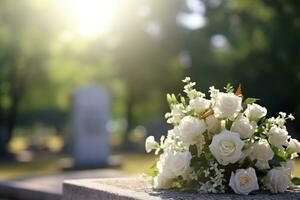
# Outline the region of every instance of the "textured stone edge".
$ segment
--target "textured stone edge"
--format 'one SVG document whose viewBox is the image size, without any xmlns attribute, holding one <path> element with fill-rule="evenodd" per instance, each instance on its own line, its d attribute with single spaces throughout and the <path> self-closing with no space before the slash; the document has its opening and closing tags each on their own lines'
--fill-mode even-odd
<svg viewBox="0 0 300 200">
<path fill-rule="evenodd" d="M 291 200 L 300 199 L 300 194 L 299 190 L 294 190 L 279 194 L 264 193 L 263 191 L 259 191 L 255 193 L 250 195 L 222 194 L 199 194 L 183 192 L 178 190 L 152 190 L 151 188 L 145 187 L 143 192 L 143 183 L 138 180 L 145 180 L 145 179 L 130 177 L 132 178 L 122 178 L 92 179 L 88 179 L 74 180 L 64 181 L 63 188 L 63 200 L 77 200 L 81 199 L 90 200 L 94 199 L 115 200 L 139 200 L 143 199 L 156 200 L 168 199 L 193 200 L 259 200 L 271 199 L 269 200 L 282 200 L 280 199 Z"/>
<path fill-rule="evenodd" d="M 107 185 L 103 183 L 99 182 L 98 183 L 99 179 L 86 179 L 82 180 L 67 180 L 63 182 L 63 200 L 95 199 L 116 200 L 141 200 L 145 199 L 158 200 L 161 198 L 151 196 L 144 192 L 139 192 L 115 186 Z M 127 179 L 129 178 L 119 178 L 115 180 Z M 105 179 L 100 179 L 104 182 Z M 113 180 L 110 177 L 109 180 Z"/>
<path fill-rule="evenodd" d="M 33 190 L 32 188 L 28 188 L 20 187 L 19 186 L 12 183 L 13 184 L 4 184 L 0 183 L 0 196 L 9 198 L 27 200 L 42 200 L 40 199 L 47 200 L 60 200 L 62 196 L 55 193 L 38 191 L 39 190 Z"/>
</svg>

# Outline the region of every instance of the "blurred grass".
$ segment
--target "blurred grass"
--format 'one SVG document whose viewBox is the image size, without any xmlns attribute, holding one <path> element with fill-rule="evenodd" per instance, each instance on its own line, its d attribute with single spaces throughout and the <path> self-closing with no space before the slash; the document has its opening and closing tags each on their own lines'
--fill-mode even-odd
<svg viewBox="0 0 300 200">
<path fill-rule="evenodd" d="M 124 161 L 123 160 L 123 165 L 121 168 L 121 170 L 127 173 L 145 173 L 149 172 L 150 167 L 155 163 L 156 157 L 151 155 L 137 154 L 122 154 Z"/>
<path fill-rule="evenodd" d="M 37 159 L 31 162 L 24 163 L 16 162 L 0 162 L 0 180 L 9 179 L 20 177 L 33 176 L 42 175 L 60 172 L 61 171 L 59 163 L 61 157 L 53 155 L 54 156 L 48 156 Z M 154 164 L 156 157 L 151 155 L 140 154 L 130 153 L 125 153 L 120 154 L 123 158 L 123 164 L 120 170 L 126 173 L 135 174 L 147 173 L 150 167 Z M 300 177 L 300 160 L 296 160 L 294 175 Z"/>
<path fill-rule="evenodd" d="M 55 173 L 60 171 L 59 166 L 59 158 L 56 156 L 47 156 L 42 158 L 36 159 L 31 162 L 22 162 L 2 161 L 0 163 L 0 180 L 6 179 L 10 179 L 20 177 L 34 176 L 48 174 Z"/>
<path fill-rule="evenodd" d="M 11 179 L 19 177 L 35 176 L 56 173 L 62 171 L 60 168 L 60 161 L 61 157 L 54 155 L 48 156 L 40 158 L 34 160 L 30 162 L 14 162 L 10 161 L 0 162 L 0 180 Z M 123 164 L 120 169 L 122 171 L 126 173 L 134 174 L 135 173 L 139 174 L 143 173 L 147 173 L 149 169 L 155 161 L 155 157 L 150 155 L 139 154 L 135 154 L 119 154 L 123 159 Z"/>
</svg>

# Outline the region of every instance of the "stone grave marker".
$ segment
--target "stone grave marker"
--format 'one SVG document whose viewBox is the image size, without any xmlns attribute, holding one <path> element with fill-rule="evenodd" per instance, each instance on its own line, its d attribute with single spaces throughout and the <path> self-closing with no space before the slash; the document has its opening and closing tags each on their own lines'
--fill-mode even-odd
<svg viewBox="0 0 300 200">
<path fill-rule="evenodd" d="M 74 164 L 73 162 L 75 168 L 82 168 L 97 167 L 106 166 L 110 152 L 107 125 L 109 119 L 110 111 L 110 100 L 107 91 L 103 88 L 94 84 L 90 84 L 80 88 L 74 93 L 72 101 L 73 101 L 73 119 L 72 123 L 73 129 L 73 144 L 72 146 L 73 150 Z"/>
</svg>

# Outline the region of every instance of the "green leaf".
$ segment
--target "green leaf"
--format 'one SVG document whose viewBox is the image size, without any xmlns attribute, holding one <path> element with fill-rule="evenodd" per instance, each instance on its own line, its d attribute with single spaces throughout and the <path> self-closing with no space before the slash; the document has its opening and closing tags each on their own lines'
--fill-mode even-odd
<svg viewBox="0 0 300 200">
<path fill-rule="evenodd" d="M 156 165 L 156 162 L 155 164 L 151 166 L 149 172 L 147 174 L 152 177 L 153 177 L 157 176 L 158 172 Z"/>
<path fill-rule="evenodd" d="M 233 123 L 233 121 L 229 120 L 228 118 L 225 122 L 225 125 L 226 129 L 230 130 Z"/>
<path fill-rule="evenodd" d="M 172 100 L 171 96 L 168 92 L 167 97 L 167 101 L 169 104 Z"/>
<path fill-rule="evenodd" d="M 295 177 L 291 179 L 291 182 L 295 185 L 300 185 L 300 178 L 296 177 Z"/>
<path fill-rule="evenodd" d="M 186 103 L 185 98 L 181 96 L 180 99 L 182 104 L 185 105 L 186 105 Z"/>
<path fill-rule="evenodd" d="M 225 88 L 227 93 L 233 93 L 234 91 L 234 87 L 229 83 L 228 83 Z"/>
<path fill-rule="evenodd" d="M 277 156 L 277 159 L 279 159 L 283 161 L 285 161 L 289 156 L 289 154 L 285 151 L 278 148 L 279 147 L 272 146 L 272 149 L 275 154 L 275 159 Z"/>
<path fill-rule="evenodd" d="M 273 167 L 272 168 L 276 167 L 280 167 L 282 162 L 286 161 L 285 160 L 279 157 L 278 157 L 275 155 L 273 159 L 268 161 L 269 165 Z"/>
<path fill-rule="evenodd" d="M 177 103 L 177 100 L 175 95 L 173 94 L 167 94 L 167 101 L 170 106 Z"/>
<path fill-rule="evenodd" d="M 189 148 L 189 150 L 193 157 L 194 156 L 198 156 L 198 149 L 196 145 L 190 145 Z"/>
<path fill-rule="evenodd" d="M 243 107 L 245 107 L 249 104 L 255 103 L 255 102 L 259 100 L 260 99 L 254 98 L 248 98 L 244 100 L 242 104 Z"/>
</svg>

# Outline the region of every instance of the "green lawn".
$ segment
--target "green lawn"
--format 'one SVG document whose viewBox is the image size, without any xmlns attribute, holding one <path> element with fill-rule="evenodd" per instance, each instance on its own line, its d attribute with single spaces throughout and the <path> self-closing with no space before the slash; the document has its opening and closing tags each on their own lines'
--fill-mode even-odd
<svg viewBox="0 0 300 200">
<path fill-rule="evenodd" d="M 59 163 L 61 158 L 57 156 L 49 156 L 37 159 L 32 162 L 25 163 L 7 162 L 0 162 L 0 180 L 28 176 L 32 176 L 56 173 L 61 171 Z M 139 154 L 122 154 L 123 162 L 123 166 L 119 169 L 127 173 L 137 173 L 135 174 L 147 173 L 149 169 L 155 161 L 155 157 L 154 156 Z M 294 175 L 296 176 L 300 176 L 300 160 L 297 160 Z"/>
</svg>

